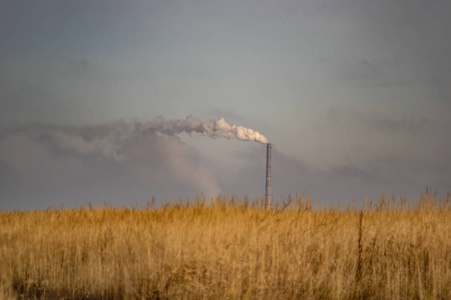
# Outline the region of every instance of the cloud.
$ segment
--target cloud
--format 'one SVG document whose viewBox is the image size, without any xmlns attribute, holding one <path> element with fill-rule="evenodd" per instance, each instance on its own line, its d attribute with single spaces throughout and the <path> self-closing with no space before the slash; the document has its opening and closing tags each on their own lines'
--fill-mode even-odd
<svg viewBox="0 0 451 300">
<path fill-rule="evenodd" d="M 277 149 L 277 145 L 273 145 L 272 152 L 272 191 L 275 201 L 281 197 L 286 197 L 290 194 L 309 192 L 313 192 L 321 185 L 323 176 L 320 171 L 300 160 L 292 156 L 285 154 Z M 224 190 L 233 190 L 237 193 L 245 194 L 249 193 L 263 197 L 265 184 L 266 150 L 266 146 L 254 149 L 248 148 L 234 153 L 234 157 L 239 163 L 242 168 L 239 173 L 239 176 L 235 178 L 225 178 L 224 174 L 219 175 L 220 181 L 227 183 L 232 186 L 224 185 Z"/>
<path fill-rule="evenodd" d="M 369 156 L 363 161 L 343 160 L 337 161 L 334 165 L 320 168 L 314 164 L 286 154 L 273 145 L 272 158 L 272 189 L 275 202 L 286 198 L 289 194 L 310 195 L 318 203 L 335 206 L 339 204 L 344 204 L 348 201 L 354 201 L 358 204 L 362 204 L 365 199 L 378 201 L 382 195 L 390 197 L 394 194 L 398 197 L 402 196 L 406 197 L 411 201 L 416 201 L 427 186 L 435 188 L 442 196 L 447 194 L 450 184 L 445 178 L 451 178 L 450 156 L 437 157 L 433 160 L 422 159 L 402 152 L 389 154 L 383 153 L 378 156 Z M 264 190 L 265 160 L 264 150 L 258 151 L 248 149 L 235 154 L 243 168 L 242 172 L 236 182 L 232 182 L 234 189 L 243 192 L 249 191 L 262 197 Z M 218 179 L 221 183 L 226 181 L 221 174 Z M 332 150 L 329 155 L 334 156 Z"/>
<path fill-rule="evenodd" d="M 417 134 L 431 125 L 429 119 L 425 116 L 402 114 L 398 112 L 388 112 L 372 110 L 362 110 L 340 107 L 335 106 L 326 109 L 325 119 L 334 126 L 348 126 L 361 129 L 363 128 L 384 131 L 394 133 L 392 132 L 397 132 Z"/>
<path fill-rule="evenodd" d="M 374 87 L 379 88 L 398 87 L 421 84 L 430 80 L 426 78 L 422 78 L 422 73 L 416 70 L 417 66 L 411 61 L 396 53 L 394 54 L 385 54 L 381 57 L 375 57 L 347 54 L 335 54 L 321 59 L 327 67 L 331 80 L 340 82 L 351 87 Z"/>
<path fill-rule="evenodd" d="M 75 157 L 60 155 L 54 152 L 51 145 L 42 140 L 39 140 L 22 132 L 8 137 L 0 139 L 0 159 L 7 163 L 10 166 L 21 172 L 57 172 L 67 170 L 76 171 L 80 171 L 88 167 L 80 160 Z"/>
<path fill-rule="evenodd" d="M 103 201 L 112 205 L 127 206 L 137 201 L 142 203 L 154 196 L 160 201 L 200 196 L 212 197 L 221 193 L 228 195 L 262 197 L 264 192 L 266 147 L 256 143 L 244 148 L 238 148 L 232 155 L 233 166 L 224 169 L 219 162 L 207 161 L 200 151 L 186 144 L 177 136 L 169 136 L 151 132 L 134 139 L 126 131 L 121 134 L 116 132 L 116 139 L 121 141 L 120 147 L 112 147 L 122 159 L 115 159 L 111 151 L 98 151 L 91 147 L 58 142 L 54 136 L 44 134 L 57 128 L 63 132 L 78 136 L 87 144 L 110 137 L 108 125 L 86 127 L 56 126 L 45 127 L 29 125 L 15 130 L 0 130 L 0 210 L 58 207 L 62 205 L 66 207 L 86 206 L 90 202 L 98 205 Z M 308 162 L 286 154 L 273 145 L 272 172 L 274 201 L 285 198 L 290 194 L 310 194 L 316 202 L 333 205 L 351 200 L 362 202 L 365 198 L 376 200 L 383 194 L 390 197 L 392 193 L 415 200 L 427 185 L 444 193 L 449 186 L 445 178 L 451 178 L 450 154 L 431 160 L 422 160 L 402 153 L 369 157 L 362 161 L 347 161 L 322 169 Z M 100 142 L 99 149 L 107 148 L 105 142 Z"/>
<path fill-rule="evenodd" d="M 75 58 L 65 55 L 60 57 L 60 61 L 62 64 L 61 68 L 62 67 L 63 69 L 67 69 L 69 73 L 81 75 L 79 76 L 86 76 L 87 74 L 88 73 L 94 69 L 94 64 L 93 62 L 86 59 L 75 59 Z"/>
<path fill-rule="evenodd" d="M 52 125 L 30 125 L 17 128 L 3 128 L 0 132 L 0 175 L 2 182 L 0 193 L 0 210 L 18 208 L 42 208 L 62 205 L 69 207 L 84 205 L 88 202 L 97 203 L 104 201 L 110 204 L 127 205 L 132 203 L 136 200 L 145 201 L 156 195 L 158 201 L 199 196 L 214 197 L 221 191 L 215 175 L 200 153 L 187 145 L 176 136 L 166 136 L 150 131 L 136 139 L 131 132 L 126 130 L 123 123 L 119 123 L 80 127 Z"/>
<path fill-rule="evenodd" d="M 442 97 L 450 98 L 448 79 L 451 75 L 446 63 L 449 59 L 449 51 L 451 44 L 451 35 L 447 27 L 451 3 L 447 1 L 391 1 L 384 0 L 375 2 L 368 1 L 360 7 L 361 21 L 362 28 L 372 40 L 379 51 L 387 55 L 394 54 L 398 57 L 402 57 L 402 62 L 409 65 L 402 76 L 414 76 L 422 83 L 429 84 L 440 91 Z"/>
<path fill-rule="evenodd" d="M 155 134 L 150 134 L 134 141 L 124 149 L 124 154 L 127 158 L 125 164 L 126 170 L 136 178 L 141 184 L 151 186 L 158 190 L 165 186 L 164 190 L 169 191 L 170 189 L 179 190 L 185 190 L 187 195 L 192 194 L 200 195 L 202 193 L 207 197 L 212 197 L 218 195 L 221 189 L 218 185 L 215 175 L 208 167 L 200 154 L 191 147 L 189 147 L 177 137 L 173 136 L 168 137 Z"/>
</svg>

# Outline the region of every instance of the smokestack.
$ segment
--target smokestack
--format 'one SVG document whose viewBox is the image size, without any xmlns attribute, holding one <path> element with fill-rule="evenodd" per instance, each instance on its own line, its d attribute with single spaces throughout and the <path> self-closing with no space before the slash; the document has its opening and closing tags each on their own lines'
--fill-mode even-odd
<svg viewBox="0 0 451 300">
<path fill-rule="evenodd" d="M 266 205 L 270 205 L 271 203 L 271 150 L 272 146 L 271 143 L 267 143 L 267 147 L 266 166 L 266 177 L 265 196 L 265 203 Z"/>
</svg>

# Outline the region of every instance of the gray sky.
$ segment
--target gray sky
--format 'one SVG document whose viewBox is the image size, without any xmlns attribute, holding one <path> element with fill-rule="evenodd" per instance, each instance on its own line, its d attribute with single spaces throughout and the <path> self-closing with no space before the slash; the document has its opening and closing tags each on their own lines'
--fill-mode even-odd
<svg viewBox="0 0 451 300">
<path fill-rule="evenodd" d="M 275 200 L 296 193 L 308 193 L 316 201 L 332 205 L 354 201 L 361 204 L 365 199 L 378 200 L 382 194 L 404 196 L 415 202 L 428 186 L 444 197 L 451 188 L 451 63 L 450 2 L 409 0 L 349 1 L 117 1 L 14 1 L 0 1 L 0 210 L 87 206 L 104 202 L 117 206 L 144 203 L 154 196 L 158 202 L 222 194 L 254 198 L 264 196 L 266 146 L 259 143 L 220 139 L 185 133 L 170 135 L 154 132 L 117 139 L 118 129 L 135 120 L 151 121 L 160 116 L 170 119 L 184 119 L 190 115 L 203 120 L 217 120 L 223 116 L 228 123 L 252 128 L 265 135 L 273 144 L 273 191 Z"/>
</svg>

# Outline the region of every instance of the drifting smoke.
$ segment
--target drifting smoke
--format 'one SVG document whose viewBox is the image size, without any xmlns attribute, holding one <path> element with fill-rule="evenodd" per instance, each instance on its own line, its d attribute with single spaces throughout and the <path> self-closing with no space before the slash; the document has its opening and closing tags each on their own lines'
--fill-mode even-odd
<svg viewBox="0 0 451 300">
<path fill-rule="evenodd" d="M 13 130 L 15 132 L 35 132 L 36 139 L 44 139 L 52 143 L 55 147 L 75 152 L 82 155 L 100 155 L 108 159 L 112 159 L 118 161 L 125 159 L 123 152 L 124 146 L 150 134 L 158 133 L 171 136 L 183 133 L 197 133 L 212 138 L 217 138 L 236 139 L 244 141 L 252 141 L 262 143 L 269 143 L 268 139 L 258 132 L 246 127 L 228 124 L 223 117 L 218 120 L 208 120 L 203 122 L 196 118 L 189 116 L 185 119 L 174 119 L 166 120 L 163 116 L 151 121 L 134 121 L 130 122 L 120 121 L 102 125 L 78 127 L 74 126 L 36 125 Z M 0 133 L 0 140 L 5 134 Z"/>
<path fill-rule="evenodd" d="M 268 143 L 268 139 L 258 132 L 246 127 L 234 125 L 229 125 L 223 117 L 216 121 L 210 120 L 203 122 L 189 115 L 186 119 L 178 120 L 166 120 L 162 117 L 143 125 L 144 129 L 148 126 L 155 131 L 165 134 L 172 135 L 182 133 L 190 133 L 195 132 L 211 138 L 217 138 L 221 137 L 229 139 L 236 139 L 244 141 L 253 141 L 261 143 Z"/>
</svg>

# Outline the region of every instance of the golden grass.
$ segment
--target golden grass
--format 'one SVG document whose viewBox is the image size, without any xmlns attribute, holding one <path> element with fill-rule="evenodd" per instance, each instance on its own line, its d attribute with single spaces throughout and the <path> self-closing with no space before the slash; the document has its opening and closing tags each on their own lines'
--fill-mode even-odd
<svg viewBox="0 0 451 300">
<path fill-rule="evenodd" d="M 410 209 L 405 202 L 395 206 L 384 199 L 376 206 L 371 206 L 362 212 L 354 209 L 326 209 L 311 211 L 311 204 L 298 197 L 290 204 L 277 209 L 265 209 L 258 205 L 251 206 L 245 201 L 239 204 L 232 199 L 219 199 L 208 205 L 201 201 L 176 205 L 168 205 L 159 209 L 117 209 L 109 208 L 0 213 L 0 297 L 14 299 L 180 299 L 261 299 L 451 299 L 451 196 L 444 201 L 427 194 L 421 201 Z"/>
</svg>

